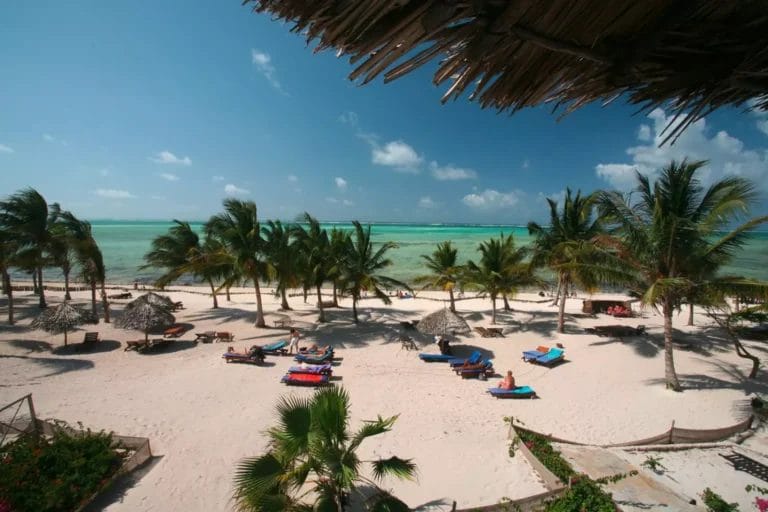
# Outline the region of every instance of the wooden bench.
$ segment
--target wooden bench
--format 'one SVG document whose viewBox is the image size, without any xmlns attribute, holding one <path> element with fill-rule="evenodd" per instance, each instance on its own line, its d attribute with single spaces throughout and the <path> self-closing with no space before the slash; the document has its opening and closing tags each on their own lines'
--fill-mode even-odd
<svg viewBox="0 0 768 512">
<path fill-rule="evenodd" d="M 216 332 L 214 337 L 216 341 L 227 342 L 232 342 L 234 339 L 234 334 L 230 332 Z"/>
<path fill-rule="evenodd" d="M 280 318 L 274 321 L 274 323 L 275 327 L 279 327 L 283 328 L 292 326 L 291 325 L 291 319 L 289 318 Z"/>
<path fill-rule="evenodd" d="M 84 336 L 83 343 L 95 343 L 100 341 L 98 332 L 86 332 Z"/>
<path fill-rule="evenodd" d="M 150 342 L 143 340 L 137 340 L 133 341 L 126 341 L 126 347 L 123 351 L 134 350 L 139 351 L 149 346 Z"/>
</svg>

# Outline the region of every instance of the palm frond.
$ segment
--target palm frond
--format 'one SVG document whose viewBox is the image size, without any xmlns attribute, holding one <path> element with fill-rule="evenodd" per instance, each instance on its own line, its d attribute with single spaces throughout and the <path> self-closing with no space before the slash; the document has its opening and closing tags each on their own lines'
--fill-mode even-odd
<svg viewBox="0 0 768 512">
<path fill-rule="evenodd" d="M 411 459 L 402 459 L 394 456 L 387 459 L 380 459 L 372 462 L 373 472 L 374 479 L 381 481 L 385 476 L 393 476 L 401 479 L 414 480 L 416 473 L 416 466 Z"/>
</svg>

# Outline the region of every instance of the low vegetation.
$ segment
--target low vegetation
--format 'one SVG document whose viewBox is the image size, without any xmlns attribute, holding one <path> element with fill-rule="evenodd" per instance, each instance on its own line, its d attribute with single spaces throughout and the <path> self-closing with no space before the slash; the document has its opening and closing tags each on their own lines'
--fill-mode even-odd
<svg viewBox="0 0 768 512">
<path fill-rule="evenodd" d="M 110 433 L 82 430 L 71 433 L 59 428 L 52 438 L 28 435 L 0 448 L 0 511 L 27 512 L 59 512 L 75 510 L 103 488 L 119 469 L 122 462 L 122 455 L 113 447 Z"/>
</svg>

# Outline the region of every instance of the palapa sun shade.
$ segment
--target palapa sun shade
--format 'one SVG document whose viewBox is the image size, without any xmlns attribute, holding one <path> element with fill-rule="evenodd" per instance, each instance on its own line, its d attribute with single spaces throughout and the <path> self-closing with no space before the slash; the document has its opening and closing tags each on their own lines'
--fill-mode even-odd
<svg viewBox="0 0 768 512">
<path fill-rule="evenodd" d="M 138 297 L 132 301 L 126 304 L 126 309 L 130 309 L 138 305 L 146 303 L 150 304 L 154 306 L 161 307 L 170 310 L 173 308 L 173 301 L 169 297 L 152 292 L 149 292 Z"/>
<path fill-rule="evenodd" d="M 175 322 L 175 318 L 169 308 L 154 304 L 147 300 L 138 300 L 142 297 L 133 301 L 129 308 L 127 305 L 121 316 L 117 319 L 116 323 L 119 327 L 127 329 L 134 329 L 143 331 L 145 335 L 145 341 L 148 341 L 148 334 L 150 330 L 160 329 L 168 327 Z"/>
<path fill-rule="evenodd" d="M 383 73 L 385 82 L 394 80 L 433 60 L 440 61 L 432 81 L 436 84 L 451 83 L 442 100 L 455 99 L 468 89 L 481 106 L 513 111 L 552 101 L 554 108 L 563 107 L 565 114 L 596 100 L 608 102 L 622 95 L 646 112 L 658 106 L 669 106 L 677 115 L 686 114 L 670 123 L 667 138 L 678 136 L 687 126 L 723 105 L 741 106 L 753 97 L 756 101 L 746 106 L 768 109 L 768 3 L 764 0 L 725 1 L 721 0 L 566 1 L 496 0 L 243 0 L 255 10 L 293 24 L 291 30 L 318 42 L 316 51 L 334 47 L 340 55 L 348 55 L 355 68 L 349 78 L 365 84 Z"/>
<path fill-rule="evenodd" d="M 464 319 L 452 312 L 448 308 L 444 308 L 428 315 L 419 321 L 416 327 L 418 331 L 427 334 L 436 335 L 459 334 L 467 334 L 471 332 L 470 328 Z"/>
<path fill-rule="evenodd" d="M 48 308 L 32 321 L 31 326 L 34 328 L 41 329 L 54 334 L 64 333 L 64 345 L 67 346 L 67 333 L 75 327 L 90 321 L 92 317 L 91 313 L 83 309 L 71 305 L 69 301 L 65 301 L 53 308 Z"/>
</svg>

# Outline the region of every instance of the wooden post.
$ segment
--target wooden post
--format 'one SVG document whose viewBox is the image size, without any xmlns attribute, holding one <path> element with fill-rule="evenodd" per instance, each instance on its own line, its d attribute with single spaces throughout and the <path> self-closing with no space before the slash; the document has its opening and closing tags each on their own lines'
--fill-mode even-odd
<svg viewBox="0 0 768 512">
<path fill-rule="evenodd" d="M 451 511 L 454 512 L 456 511 L 457 506 L 457 502 L 455 501 L 452 502 L 452 507 Z"/>
<path fill-rule="evenodd" d="M 669 444 L 675 444 L 673 443 L 675 424 L 675 420 L 673 420 L 671 425 L 669 439 Z"/>
</svg>

